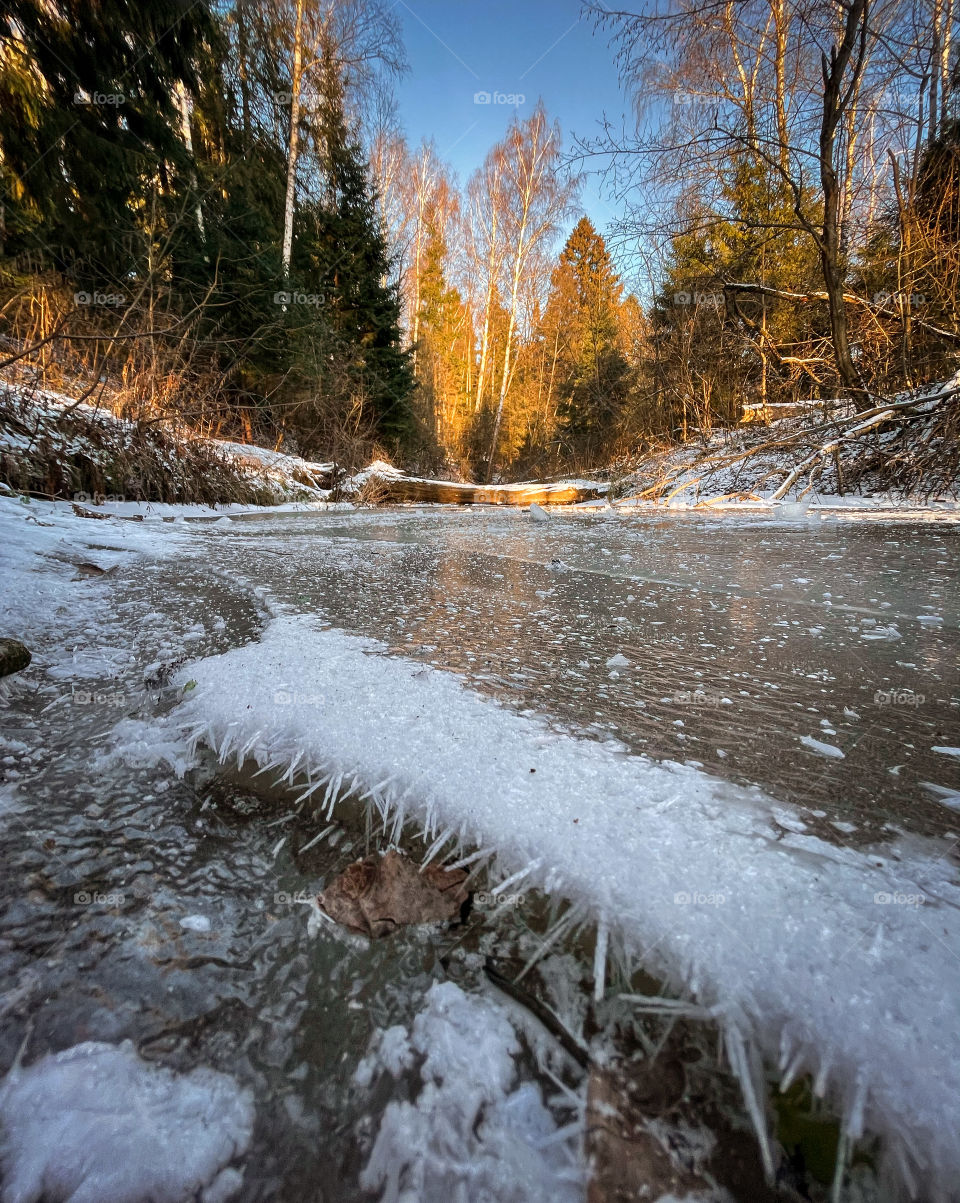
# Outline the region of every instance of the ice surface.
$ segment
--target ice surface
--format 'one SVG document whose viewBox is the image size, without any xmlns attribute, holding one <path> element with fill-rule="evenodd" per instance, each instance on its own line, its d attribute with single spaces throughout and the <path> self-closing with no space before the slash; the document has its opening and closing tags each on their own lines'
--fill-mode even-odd
<svg viewBox="0 0 960 1203">
<path fill-rule="evenodd" d="M 939 780 L 945 763 L 929 746 L 949 742 L 958 675 L 957 541 L 942 529 L 808 527 L 740 516 L 654 515 L 597 519 L 564 511 L 562 519 L 537 527 L 522 512 L 487 508 L 475 511 L 394 509 L 235 523 L 230 538 L 203 534 L 211 565 L 299 610 L 321 614 L 337 627 L 382 639 L 391 650 L 464 675 L 476 689 L 569 725 L 581 734 L 622 740 L 632 751 L 660 758 L 702 760 L 709 773 L 765 788 L 779 799 L 860 823 L 859 843 L 882 836 L 884 822 L 895 822 L 918 834 L 939 836 L 944 814 L 919 787 L 918 780 Z M 861 641 L 862 619 L 898 624 L 902 640 Z M 842 748 L 845 758 L 817 761 L 798 739 L 807 733 Z M 928 627 L 913 620 L 927 604 L 944 613 L 944 624 Z M 628 669 L 605 666 L 615 652 L 630 660 Z M 838 734 L 828 737 L 816 729 L 825 717 Z M 899 777 L 887 773 L 890 764 L 904 765 Z M 902 704 L 912 691 L 920 705 Z"/>
<path fill-rule="evenodd" d="M 451 674 L 381 654 L 375 642 L 321 627 L 317 620 L 286 615 L 271 623 L 262 642 L 190 665 L 179 678 L 198 682 L 177 714 L 226 758 L 250 755 L 263 764 L 305 772 L 332 809 L 339 786 L 368 794 L 384 814 L 418 819 L 431 833 L 451 832 L 463 845 L 497 848 L 501 874 L 585 904 L 609 921 L 611 948 L 637 958 L 674 988 L 713 1008 L 725 1032 L 728 1054 L 750 1097 L 760 1098 L 758 1051 L 789 1080 L 808 1071 L 839 1108 L 854 1139 L 866 1128 L 886 1136 L 890 1177 L 920 1177 L 930 1198 L 949 1197 L 960 1171 L 960 1037 L 954 1009 L 960 990 L 960 958 L 943 954 L 960 946 L 960 890 L 942 849 L 918 843 L 876 856 L 778 827 L 771 817 L 777 804 L 757 790 L 736 788 L 693 768 L 624 754 L 623 748 L 560 734 L 538 719 L 518 715 L 467 689 Z M 296 682 L 296 691 L 276 701 L 276 681 Z"/>
<path fill-rule="evenodd" d="M 4 584 L 0 599 L 0 617 L 6 634 L 24 639 L 29 644 L 63 625 L 57 608 L 77 606 L 77 585 L 72 579 L 73 569 L 81 560 L 106 570 L 131 558 L 131 553 L 146 554 L 170 552 L 177 544 L 172 533 L 163 551 L 156 547 L 156 531 L 144 529 L 143 524 L 119 521 L 94 521 L 77 518 L 67 506 L 35 501 L 27 504 L 8 498 L 0 498 L 0 578 Z"/>
<path fill-rule="evenodd" d="M 495 1002 L 466 994 L 453 982 L 434 983 L 408 1037 L 402 1028 L 387 1029 L 361 1068 L 358 1084 L 365 1087 L 378 1072 L 385 1071 L 396 1077 L 419 1059 L 422 1085 L 413 1102 L 393 1100 L 387 1105 L 360 1186 L 381 1193 L 383 1203 L 573 1203 L 582 1200 L 580 1161 L 569 1140 L 557 1139 L 558 1125 L 534 1083 L 516 1084 L 515 1055 L 520 1051 L 516 1033 L 505 1010 Z"/>
<path fill-rule="evenodd" d="M 117 1046 L 92 1041 L 42 1058 L 26 1069 L 14 1069 L 0 1086 L 0 1160 L 3 1170 L 2 1203 L 180 1203 L 199 1197 L 204 1203 L 220 1203 L 232 1197 L 241 1185 L 241 1174 L 229 1164 L 244 1153 L 251 1138 L 254 1116 L 251 1097 L 227 1076 L 202 1067 L 182 1076 L 142 1061 L 129 1041 Z"/>
</svg>

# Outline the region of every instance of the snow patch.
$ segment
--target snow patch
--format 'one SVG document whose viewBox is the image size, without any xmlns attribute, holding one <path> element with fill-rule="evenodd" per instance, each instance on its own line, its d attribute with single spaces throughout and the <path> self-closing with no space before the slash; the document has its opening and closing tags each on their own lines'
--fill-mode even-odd
<svg viewBox="0 0 960 1203">
<path fill-rule="evenodd" d="M 408 1038 L 402 1029 L 388 1029 L 365 1064 L 369 1080 L 381 1069 L 396 1076 L 419 1058 L 422 1087 L 413 1102 L 393 1100 L 387 1105 L 360 1184 L 365 1190 L 380 1191 L 382 1203 L 448 1203 L 452 1199 L 494 1200 L 498 1203 L 581 1203 L 583 1168 L 570 1140 L 557 1139 L 558 1126 L 534 1082 L 518 1084 L 515 1059 L 521 1048 L 505 1009 L 490 1000 L 468 995 L 451 981 L 432 985 Z"/>
<path fill-rule="evenodd" d="M 0 1087 L 0 1165 L 3 1171 L 3 1203 L 29 1203 L 43 1198 L 44 1203 L 186 1203 L 199 1195 L 204 1203 L 224 1203 L 240 1189 L 243 1175 L 229 1164 L 247 1151 L 253 1129 L 254 1111 L 251 1095 L 226 1075 L 201 1067 L 182 1077 L 169 1069 L 148 1065 L 137 1054 L 130 1041 L 117 1046 L 91 1041 L 42 1058 L 26 1069 L 13 1069 Z"/>
<path fill-rule="evenodd" d="M 224 760 L 235 757 L 307 777 L 323 823 L 344 794 L 361 795 L 396 833 L 406 820 L 416 820 L 430 840 L 445 836 L 452 856 L 480 848 L 496 850 L 495 875 L 567 899 L 608 924 L 610 956 L 641 963 L 676 992 L 691 995 L 714 1013 L 758 1127 L 763 1135 L 761 1057 L 778 1066 L 786 1083 L 808 1072 L 840 1113 L 850 1140 L 870 1130 L 886 1138 L 888 1179 L 921 1182 L 929 1199 L 949 1198 L 960 1173 L 960 1030 L 951 1018 L 960 987 L 960 959 L 942 956 L 942 943 L 960 947 L 960 891 L 941 849 L 914 844 L 879 864 L 867 853 L 778 826 L 771 816 L 788 811 L 755 789 L 738 788 L 688 766 L 658 762 L 560 732 L 467 690 L 455 676 L 383 654 L 377 642 L 325 629 L 308 616 L 280 616 L 268 628 L 261 642 L 192 664 L 180 675 L 198 684 L 168 721 L 187 724 L 192 742 L 207 741 Z M 303 704 L 276 705 L 272 681 L 295 681 Z M 898 895 L 924 895 L 925 907 L 878 906 L 876 900 Z M 933 908 L 939 940 L 927 938 Z"/>
<path fill-rule="evenodd" d="M 845 759 L 845 754 L 841 749 L 833 745 L 829 744 L 807 735 L 801 737 L 799 742 L 813 751 L 821 755 L 837 759 Z"/>
</svg>

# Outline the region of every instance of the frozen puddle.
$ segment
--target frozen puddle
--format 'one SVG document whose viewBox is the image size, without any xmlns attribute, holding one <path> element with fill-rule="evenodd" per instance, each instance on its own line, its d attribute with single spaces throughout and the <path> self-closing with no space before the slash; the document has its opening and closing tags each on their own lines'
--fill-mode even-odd
<svg viewBox="0 0 960 1203">
<path fill-rule="evenodd" d="M 960 1172 L 960 1031 L 955 1021 L 960 987 L 960 898 L 953 865 L 940 847 L 901 843 L 866 852 L 835 846 L 805 832 L 804 824 L 758 790 L 735 787 L 688 766 L 657 762 L 590 740 L 573 738 L 465 688 L 455 676 L 381 653 L 375 642 L 328 629 L 309 617 L 285 615 L 271 622 L 261 642 L 188 665 L 179 678 L 198 682 L 173 718 L 227 759 L 234 757 L 305 775 L 326 819 L 344 789 L 367 798 L 397 830 L 410 818 L 423 825 L 446 857 L 488 848 L 505 890 L 523 884 L 586 906 L 599 926 L 596 979 L 603 983 L 605 950 L 653 972 L 678 992 L 691 995 L 717 1020 L 762 1140 L 766 1131 L 761 1057 L 778 1066 L 785 1084 L 808 1072 L 841 1112 L 848 1141 L 870 1131 L 884 1136 L 884 1178 L 923 1183 L 928 1198 L 950 1198 Z"/>
<path fill-rule="evenodd" d="M 955 746 L 960 692 L 960 610 L 955 582 L 960 569 L 960 544 L 953 529 L 854 524 L 819 518 L 784 523 L 762 515 L 656 514 L 625 519 L 555 511 L 548 524 L 515 512 L 397 510 L 247 520 L 204 530 L 198 540 L 209 563 L 246 588 L 258 587 L 292 610 L 319 615 L 340 629 L 381 640 L 393 653 L 457 673 L 474 688 L 518 709 L 548 716 L 572 733 L 620 741 L 634 753 L 694 764 L 740 785 L 759 785 L 774 798 L 801 808 L 808 829 L 830 840 L 833 820 L 853 824 L 862 847 L 898 829 L 938 838 L 952 829 L 952 816 L 922 785 L 925 781 L 960 789 L 960 763 L 932 748 Z M 896 629 L 900 637 L 864 638 Z M 843 757 L 810 743 L 836 747 Z"/>
</svg>

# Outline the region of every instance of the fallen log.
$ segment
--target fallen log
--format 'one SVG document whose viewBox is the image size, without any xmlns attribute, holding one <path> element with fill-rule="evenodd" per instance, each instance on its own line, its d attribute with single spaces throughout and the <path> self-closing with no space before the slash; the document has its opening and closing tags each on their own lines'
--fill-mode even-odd
<svg viewBox="0 0 960 1203">
<path fill-rule="evenodd" d="M 551 483 L 534 482 L 502 486 L 480 485 L 402 477 L 386 477 L 374 476 L 369 481 L 376 502 L 382 504 L 413 502 L 468 505 L 475 504 L 507 505 L 526 507 L 533 503 L 544 505 L 567 505 L 603 497 L 608 489 L 607 484 L 583 481 L 563 481 Z"/>
</svg>

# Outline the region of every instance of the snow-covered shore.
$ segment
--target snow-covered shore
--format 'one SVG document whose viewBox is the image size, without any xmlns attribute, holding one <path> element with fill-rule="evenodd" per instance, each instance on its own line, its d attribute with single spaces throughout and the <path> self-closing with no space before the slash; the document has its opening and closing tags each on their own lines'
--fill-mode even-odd
<svg viewBox="0 0 960 1203">
<path fill-rule="evenodd" d="M 2 398 L 17 411 L 16 424 L 4 425 L 0 411 L 0 454 L 10 468 L 8 478 L 57 481 L 60 496 L 111 513 L 201 517 L 213 512 L 236 513 L 260 506 L 288 508 L 360 500 L 376 503 L 409 496 L 413 505 L 443 502 L 512 504 L 535 496 L 540 505 L 574 504 L 586 509 L 776 508 L 786 517 L 800 507 L 857 517 L 897 514 L 955 521 L 960 512 L 957 484 L 931 476 L 921 492 L 905 493 L 884 482 L 883 464 L 902 454 L 902 428 L 875 430 L 869 418 L 860 439 L 854 411 L 840 406 L 810 406 L 767 427 L 752 423 L 732 429 L 719 429 L 647 455 L 631 465 L 581 478 L 475 486 L 410 475 L 381 460 L 349 474 L 333 462 L 315 462 L 275 449 L 220 439 L 185 439 L 161 425 L 149 427 L 146 445 L 134 423 L 60 393 L 1 385 Z M 933 416 L 958 402 L 955 379 L 891 402 L 890 415 L 903 404 L 921 404 L 920 417 Z M 179 506 L 198 491 L 198 472 L 206 455 L 220 500 L 212 505 L 206 497 L 189 502 L 189 509 L 164 510 L 171 500 Z M 78 476 L 107 483 L 73 488 Z M 62 429 L 59 418 L 66 413 L 70 419 Z M 155 500 L 159 488 L 169 501 Z"/>
</svg>

